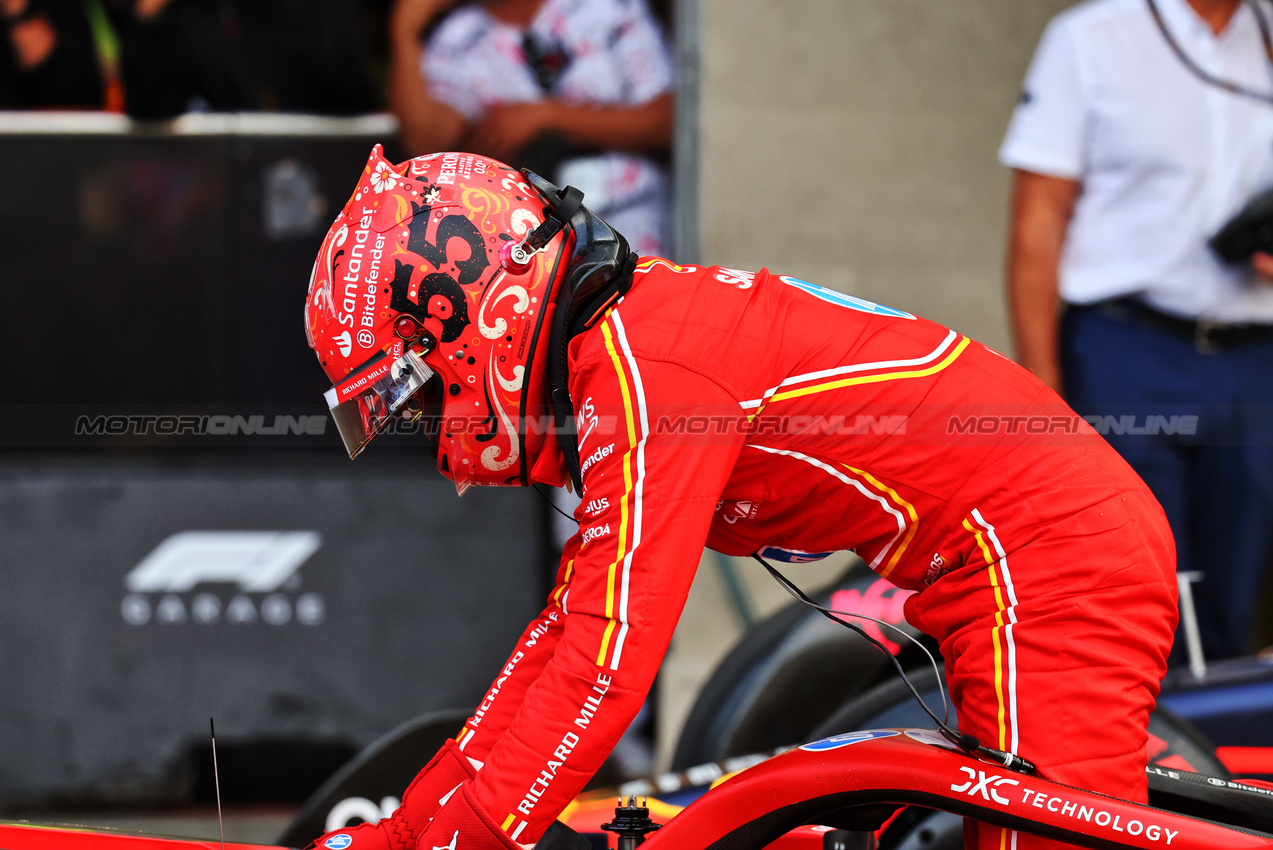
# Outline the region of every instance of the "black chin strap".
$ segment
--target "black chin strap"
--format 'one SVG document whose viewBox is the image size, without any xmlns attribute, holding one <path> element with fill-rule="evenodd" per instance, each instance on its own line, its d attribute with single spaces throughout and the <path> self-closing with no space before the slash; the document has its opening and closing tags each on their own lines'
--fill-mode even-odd
<svg viewBox="0 0 1273 850">
<path fill-rule="evenodd" d="M 541 253 L 549 242 L 569 224 L 572 218 L 582 210 L 583 192 L 569 185 L 565 190 L 557 190 L 555 186 L 545 195 L 548 205 L 543 208 L 544 221 L 531 232 L 523 241 L 507 246 L 508 256 L 500 255 L 506 270 L 516 274 L 524 273 L 535 255 Z"/>
<path fill-rule="evenodd" d="M 572 186 L 568 186 L 559 193 L 560 201 L 556 204 L 544 208 L 545 219 L 522 243 L 530 253 L 538 253 L 562 230 L 566 227 L 583 206 L 583 192 Z"/>
</svg>

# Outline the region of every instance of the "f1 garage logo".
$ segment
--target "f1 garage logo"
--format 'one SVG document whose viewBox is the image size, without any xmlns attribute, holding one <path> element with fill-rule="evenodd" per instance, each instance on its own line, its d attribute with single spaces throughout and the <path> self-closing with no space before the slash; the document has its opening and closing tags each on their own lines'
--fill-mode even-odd
<svg viewBox="0 0 1273 850">
<path fill-rule="evenodd" d="M 1001 786 L 1008 785 L 1016 786 L 1020 784 L 1016 779 L 993 774 L 988 776 L 985 771 L 977 770 L 967 766 L 962 766 L 958 768 L 969 777 L 968 781 L 961 784 L 952 783 L 949 790 L 959 793 L 966 793 L 971 796 L 975 796 L 979 793 L 986 801 L 992 801 L 1005 805 L 1010 804 L 1010 800 L 999 793 L 997 789 Z"/>
<path fill-rule="evenodd" d="M 208 625 L 220 622 L 243 625 L 259 621 L 278 626 L 294 620 L 304 625 L 319 625 L 326 611 L 322 597 L 315 593 L 295 594 L 300 585 L 299 567 L 321 546 L 321 535 L 312 531 L 289 532 L 261 531 L 188 531 L 170 535 L 129 572 L 124 581 L 128 593 L 121 602 L 121 614 L 128 625 L 139 626 L 152 622 L 168 625 L 192 622 Z M 231 585 L 235 591 L 228 600 L 209 590 L 193 593 L 201 584 Z"/>
</svg>

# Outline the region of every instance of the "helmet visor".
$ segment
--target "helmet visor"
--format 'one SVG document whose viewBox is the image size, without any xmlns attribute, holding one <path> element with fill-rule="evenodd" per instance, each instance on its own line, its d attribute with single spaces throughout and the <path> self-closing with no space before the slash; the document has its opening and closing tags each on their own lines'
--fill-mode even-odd
<svg viewBox="0 0 1273 850">
<path fill-rule="evenodd" d="M 396 360 L 383 357 L 356 371 L 324 394 L 334 421 L 351 459 L 357 456 L 375 436 L 387 426 L 397 411 L 435 375 L 426 364 L 421 353 L 409 350 Z"/>
</svg>

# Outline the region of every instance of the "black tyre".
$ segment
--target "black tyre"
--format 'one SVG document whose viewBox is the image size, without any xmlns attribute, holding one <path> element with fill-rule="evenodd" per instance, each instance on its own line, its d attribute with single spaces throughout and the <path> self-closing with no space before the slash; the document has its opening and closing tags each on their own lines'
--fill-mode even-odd
<svg viewBox="0 0 1273 850">
<path fill-rule="evenodd" d="M 813 609 L 793 602 L 745 634 L 715 671 L 699 695 L 682 730 L 672 761 L 673 771 L 808 740 L 813 730 L 840 706 L 896 672 L 886 656 L 854 632 L 831 621 Z M 825 607 L 838 590 L 856 591 L 864 598 L 871 587 L 882 580 L 860 563 L 813 598 Z M 902 640 L 898 658 L 906 669 L 927 661 L 921 650 Z M 898 592 L 885 582 L 887 590 L 874 589 L 875 599 Z M 904 623 L 899 626 L 912 636 L 929 640 Z"/>
</svg>

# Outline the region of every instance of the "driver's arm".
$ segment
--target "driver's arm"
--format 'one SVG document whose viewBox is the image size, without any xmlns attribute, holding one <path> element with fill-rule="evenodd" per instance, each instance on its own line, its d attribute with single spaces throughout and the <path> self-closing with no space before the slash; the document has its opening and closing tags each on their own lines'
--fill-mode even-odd
<svg viewBox="0 0 1273 850">
<path fill-rule="evenodd" d="M 1060 316 L 1059 273 L 1066 235 L 1080 186 L 1078 181 L 1018 169 L 1014 175 L 1006 281 L 1012 328 L 1018 362 L 1059 393 L 1063 390 L 1059 354 L 1058 328 Z"/>
<path fill-rule="evenodd" d="M 742 428 L 716 429 L 730 432 L 689 435 L 666 424 L 689 412 L 742 415 L 735 397 L 715 382 L 683 366 L 634 354 L 616 313 L 586 335 L 572 371 L 572 397 L 578 410 L 594 412 L 580 423 L 580 455 L 585 465 L 577 552 L 564 570 L 552 606 L 561 605 L 560 634 L 552 655 L 540 670 L 513 671 L 510 680 L 533 673 L 505 730 L 492 742 L 486 718 L 474 739 L 484 765 L 472 788 L 477 802 L 510 839 L 525 845 L 536 840 L 599 767 L 639 710 L 666 650 L 692 582 L 713 513 L 743 441 Z"/>
</svg>

